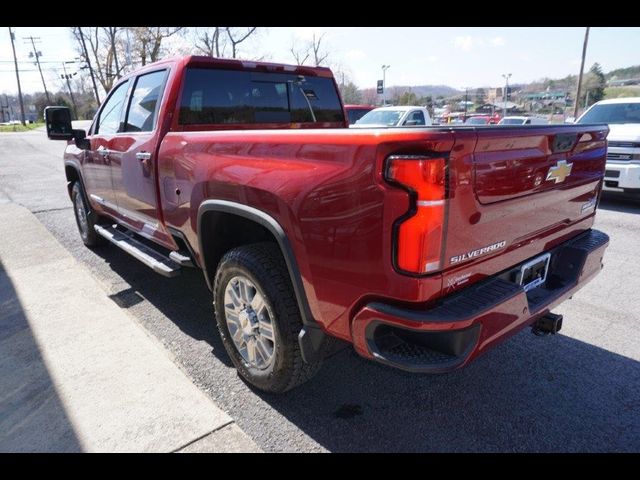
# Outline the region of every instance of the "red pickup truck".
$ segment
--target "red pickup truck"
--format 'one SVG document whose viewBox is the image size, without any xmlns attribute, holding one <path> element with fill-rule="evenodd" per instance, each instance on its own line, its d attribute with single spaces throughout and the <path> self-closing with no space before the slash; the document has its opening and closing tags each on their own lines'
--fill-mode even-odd
<svg viewBox="0 0 640 480">
<path fill-rule="evenodd" d="M 213 294 L 217 325 L 229 355 L 243 378 L 259 389 L 281 393 L 310 378 L 326 356 L 348 341 L 365 358 L 414 372 L 446 372 L 460 367 L 528 325 L 539 335 L 559 331 L 562 318 L 550 311 L 599 273 L 608 236 L 592 228 L 603 182 L 608 129 L 605 125 L 435 127 L 349 129 L 336 84 L 329 69 L 188 56 L 154 63 L 119 80 L 97 113 L 89 130 L 73 130 L 68 109 L 50 106 L 45 113 L 49 138 L 68 140 L 64 159 L 68 187 L 82 240 L 90 248 L 107 239 L 163 275 L 173 276 L 183 268 L 200 267 Z"/>
</svg>

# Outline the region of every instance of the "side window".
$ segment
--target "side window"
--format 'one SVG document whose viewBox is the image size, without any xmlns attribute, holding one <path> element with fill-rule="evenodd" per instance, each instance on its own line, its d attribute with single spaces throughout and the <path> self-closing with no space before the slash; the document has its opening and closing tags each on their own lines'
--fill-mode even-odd
<svg viewBox="0 0 640 480">
<path fill-rule="evenodd" d="M 531 123 L 531 119 L 525 119 L 527 120 L 523 123 L 526 125 L 532 124 Z"/>
<path fill-rule="evenodd" d="M 423 112 L 418 110 L 419 111 L 413 111 L 409 116 L 405 122 L 405 125 L 425 125 L 425 118 Z"/>
<path fill-rule="evenodd" d="M 120 124 L 122 110 L 129 84 L 129 82 L 127 81 L 118 86 L 106 102 L 100 114 L 96 133 L 101 134 L 113 134 L 118 131 Z"/>
<path fill-rule="evenodd" d="M 139 76 L 137 80 L 132 94 L 125 124 L 125 131 L 130 132 L 149 132 L 154 129 L 157 112 L 157 108 L 162 94 L 162 90 L 167 71 L 163 70 Z"/>
</svg>

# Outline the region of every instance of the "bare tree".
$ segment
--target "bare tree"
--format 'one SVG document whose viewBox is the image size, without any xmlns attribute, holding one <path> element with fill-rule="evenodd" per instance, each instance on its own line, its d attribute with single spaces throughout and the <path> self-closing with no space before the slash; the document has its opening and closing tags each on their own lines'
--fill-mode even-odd
<svg viewBox="0 0 640 480">
<path fill-rule="evenodd" d="M 225 27 L 226 32 L 230 42 L 231 42 L 232 58 L 237 58 L 237 51 L 238 45 L 246 40 L 256 31 L 257 27 L 248 27 L 244 28 L 234 27 Z"/>
<path fill-rule="evenodd" d="M 118 27 L 84 27 L 83 29 L 86 48 L 86 55 L 78 27 L 73 27 L 72 31 L 76 40 L 76 48 L 80 56 L 86 62 L 90 63 L 94 73 L 106 93 L 111 89 L 115 80 L 120 77 L 124 67 L 118 60 L 118 47 L 122 48 L 121 43 L 118 38 L 120 30 Z"/>
<path fill-rule="evenodd" d="M 185 27 L 129 27 L 133 37 L 133 48 L 139 60 L 141 66 L 157 61 L 161 58 L 162 51 L 162 41 L 168 38 L 183 31 Z"/>
<path fill-rule="evenodd" d="M 120 78 L 120 73 L 121 73 L 119 64 L 118 59 L 118 52 L 116 48 L 117 39 L 117 35 L 119 31 L 119 27 L 103 27 L 107 34 L 109 41 L 112 53 L 113 53 L 113 58 L 115 66 L 115 74 L 116 78 Z"/>
<path fill-rule="evenodd" d="M 371 105 L 375 105 L 378 101 L 378 95 L 375 88 L 369 88 L 361 90 L 361 94 L 362 94 L 361 100 L 364 104 Z"/>
<path fill-rule="evenodd" d="M 301 49 L 296 48 L 295 44 L 293 44 L 290 49 L 290 51 L 297 65 L 304 65 L 310 56 L 310 52 L 308 46 Z"/>
<path fill-rule="evenodd" d="M 316 35 L 314 32 L 310 47 L 313 53 L 315 66 L 319 66 L 326 61 L 329 55 L 328 51 L 324 50 L 323 52 L 321 49 L 321 44 L 324 37 L 326 33 L 322 33 L 316 40 Z"/>
<path fill-rule="evenodd" d="M 227 45 L 227 39 L 226 35 L 220 35 L 223 31 L 223 27 L 206 27 L 196 29 L 195 40 L 195 47 L 198 52 L 211 57 L 223 57 Z"/>
<path fill-rule="evenodd" d="M 299 47 L 297 46 L 295 40 L 292 44 L 290 51 L 295 61 L 299 65 L 303 65 L 311 58 L 315 66 L 319 66 L 326 62 L 329 56 L 329 51 L 322 47 L 322 42 L 325 36 L 325 32 L 318 36 L 314 33 L 311 40 Z"/>
</svg>

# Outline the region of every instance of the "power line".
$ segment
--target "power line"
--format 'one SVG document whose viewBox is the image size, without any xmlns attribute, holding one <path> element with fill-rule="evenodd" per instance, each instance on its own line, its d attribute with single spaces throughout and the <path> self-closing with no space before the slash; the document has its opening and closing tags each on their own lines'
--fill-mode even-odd
<svg viewBox="0 0 640 480">
<path fill-rule="evenodd" d="M 54 63 L 58 64 L 64 60 L 54 61 L 42 61 L 41 59 L 40 63 Z M 14 63 L 14 61 L 12 60 L 0 60 L 0 63 Z M 24 60 L 26 61 L 19 61 L 16 63 L 35 63 L 32 61 L 28 61 Z M 80 61 L 78 60 L 74 60 L 73 63 L 80 63 Z"/>
<path fill-rule="evenodd" d="M 62 70 L 59 68 L 44 68 L 46 69 L 42 69 L 42 71 L 48 72 L 52 72 L 56 73 Z M 20 72 L 36 72 L 41 71 L 37 69 L 23 69 L 21 68 L 17 70 Z M 9 70 L 0 70 L 0 72 L 14 72 L 15 70 L 16 69 L 13 69 Z"/>
</svg>

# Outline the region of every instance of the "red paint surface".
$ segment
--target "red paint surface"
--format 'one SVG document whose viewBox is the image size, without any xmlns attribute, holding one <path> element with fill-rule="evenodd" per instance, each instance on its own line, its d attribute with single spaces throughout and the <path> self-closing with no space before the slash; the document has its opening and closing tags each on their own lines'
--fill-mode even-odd
<svg viewBox="0 0 640 480">
<path fill-rule="evenodd" d="M 170 71 L 160 109 L 158 126 L 152 134 L 134 138 L 121 133 L 110 139 L 91 138 L 92 148 L 105 141 L 110 149 L 131 153 L 142 149 L 154 152 L 147 168 L 129 168 L 131 178 L 117 177 L 110 194 L 104 182 L 109 168 L 89 153 L 70 145 L 64 157 L 79 164 L 89 194 L 101 192 L 118 202 L 131 205 L 141 217 L 155 219 L 159 231 L 151 237 L 171 249 L 176 247 L 166 227 L 181 231 L 198 256 L 197 208 L 206 199 L 230 200 L 259 209 L 271 215 L 285 230 L 293 249 L 313 316 L 328 333 L 353 342 L 363 355 L 361 332 L 371 313 L 361 308 L 373 300 L 425 309 L 438 298 L 515 265 L 592 227 L 595 211 L 581 212 L 581 206 L 599 192 L 605 161 L 607 127 L 567 126 L 478 128 L 348 129 L 345 124 L 323 124 L 320 129 L 298 124 L 295 129 L 272 124 L 240 126 L 190 126 L 186 129 L 177 124 L 177 101 L 186 64 L 282 71 L 294 69 L 301 74 L 331 76 L 329 69 L 260 64 L 189 57 L 150 65 L 136 74 L 169 67 Z M 387 183 L 382 175 L 386 157 L 392 154 L 413 155 L 428 153 L 449 155 L 443 255 L 443 271 L 426 276 L 408 276 L 394 270 L 392 225 L 410 209 L 408 192 Z M 480 350 L 508 336 L 531 319 L 522 316 L 520 303 L 503 305 L 492 328 L 483 330 Z M 562 184 L 536 180 L 561 158 L 573 163 L 572 175 Z M 557 133 L 574 133 L 583 139 L 569 153 L 553 154 L 550 142 Z M 505 240 L 504 248 L 452 267 L 450 257 Z M 122 220 L 122 216 L 91 202 L 98 211 Z M 126 223 L 137 232 L 142 226 L 130 221 Z M 462 275 L 469 278 L 461 284 L 454 280 Z M 358 312 L 358 322 L 351 324 Z"/>
</svg>

